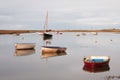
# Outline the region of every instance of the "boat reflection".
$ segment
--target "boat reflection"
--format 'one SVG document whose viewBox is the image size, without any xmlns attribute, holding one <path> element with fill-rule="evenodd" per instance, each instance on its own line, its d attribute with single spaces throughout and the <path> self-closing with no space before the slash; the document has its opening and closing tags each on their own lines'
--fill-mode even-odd
<svg viewBox="0 0 120 80">
<path fill-rule="evenodd" d="M 60 56 L 67 55 L 66 52 L 59 52 L 61 53 L 53 52 L 50 53 L 42 52 L 40 57 L 43 58 L 47 58 Z"/>
<path fill-rule="evenodd" d="M 35 53 L 35 50 L 33 49 L 29 49 L 27 50 L 15 50 L 15 52 L 14 56 L 24 56 L 31 55 Z"/>
<path fill-rule="evenodd" d="M 45 41 L 44 39 L 45 45 L 51 44 L 51 39 L 46 39 Z"/>
<path fill-rule="evenodd" d="M 94 73 L 103 72 L 111 70 L 110 69 L 109 65 L 107 65 L 100 67 L 96 67 L 92 68 L 85 65 L 84 64 L 83 70 L 89 72 Z"/>
<path fill-rule="evenodd" d="M 46 45 L 51 44 L 52 37 L 44 37 L 43 35 L 43 44 Z"/>
</svg>

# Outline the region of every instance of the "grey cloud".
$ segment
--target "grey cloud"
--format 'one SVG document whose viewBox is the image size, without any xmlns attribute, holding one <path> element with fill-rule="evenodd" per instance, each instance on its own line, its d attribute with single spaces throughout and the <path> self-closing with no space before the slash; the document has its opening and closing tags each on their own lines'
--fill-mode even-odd
<svg viewBox="0 0 120 80">
<path fill-rule="evenodd" d="M 80 29 L 83 27 L 81 26 L 86 26 L 86 29 L 90 27 L 88 26 L 93 26 L 96 22 L 97 21 L 98 21 L 102 24 L 104 20 L 99 20 L 100 17 L 103 18 L 111 19 L 113 21 L 110 25 L 107 25 L 108 26 L 114 25 L 112 23 L 119 23 L 117 24 L 115 25 L 120 25 L 119 22 L 120 22 L 120 13 L 119 0 L 98 0 L 100 1 L 92 0 L 59 0 L 61 1 L 53 0 L 47 0 L 49 1 L 41 0 L 1 0 L 0 3 L 0 27 L 1 25 L 0 29 L 4 29 L 4 27 L 2 26 L 14 25 L 15 27 L 11 27 L 11 29 L 17 28 L 16 29 L 20 28 L 20 27 L 16 27 L 19 26 L 20 24 L 22 29 L 23 28 L 24 29 L 30 29 L 28 28 L 34 26 L 33 29 L 43 29 L 42 27 L 44 24 L 46 12 L 48 9 L 49 15 L 49 24 L 52 29 L 55 29 L 55 26 L 59 24 L 59 28 L 56 29 L 66 29 L 68 26 L 72 28 L 72 27 L 78 29 L 78 28 Z M 92 25 L 88 24 L 83 24 L 86 19 L 90 24 L 91 20 L 92 19 L 97 20 L 94 22 L 91 23 Z M 75 21 L 80 20 L 79 24 L 76 23 L 79 23 Z M 29 26 L 27 28 L 26 25 Z M 106 25 L 102 25 L 104 26 L 107 26 Z M 97 26 L 98 25 L 94 25 L 95 26 Z M 63 26 L 65 27 L 60 27 Z"/>
</svg>

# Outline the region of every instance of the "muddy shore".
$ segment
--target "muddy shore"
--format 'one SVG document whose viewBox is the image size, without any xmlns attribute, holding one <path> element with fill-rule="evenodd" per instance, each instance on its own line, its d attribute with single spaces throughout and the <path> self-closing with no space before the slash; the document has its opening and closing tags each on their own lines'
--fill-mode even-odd
<svg viewBox="0 0 120 80">
<path fill-rule="evenodd" d="M 49 30 L 49 32 L 111 32 L 120 33 L 120 29 L 103 29 L 99 30 Z M 27 33 L 31 33 L 40 32 L 44 32 L 44 30 L 0 30 L 0 34 L 14 34 Z"/>
</svg>

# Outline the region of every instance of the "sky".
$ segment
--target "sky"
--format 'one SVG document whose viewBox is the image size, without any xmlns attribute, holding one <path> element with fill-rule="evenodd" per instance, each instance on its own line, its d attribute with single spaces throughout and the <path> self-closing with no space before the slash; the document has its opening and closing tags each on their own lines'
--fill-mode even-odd
<svg viewBox="0 0 120 80">
<path fill-rule="evenodd" d="M 102 29 L 115 28 L 120 29 L 120 4 L 119 6 L 120 0 L 0 0 L 0 29 L 20 29 L 24 30 L 29 29 L 35 30 L 44 29 L 44 28 L 46 13 L 48 10 L 48 28 L 51 29 Z"/>
</svg>

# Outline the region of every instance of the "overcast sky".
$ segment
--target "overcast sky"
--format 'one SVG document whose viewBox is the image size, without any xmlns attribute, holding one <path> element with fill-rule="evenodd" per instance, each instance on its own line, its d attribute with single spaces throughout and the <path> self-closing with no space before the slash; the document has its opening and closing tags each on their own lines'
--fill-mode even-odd
<svg viewBox="0 0 120 80">
<path fill-rule="evenodd" d="M 43 29 L 45 22 L 46 11 L 48 10 L 48 15 L 49 19 L 48 20 L 49 24 L 49 29 L 92 29 L 115 28 L 119 28 L 120 30 L 120 0 L 0 0 L 0 29 Z"/>
</svg>

